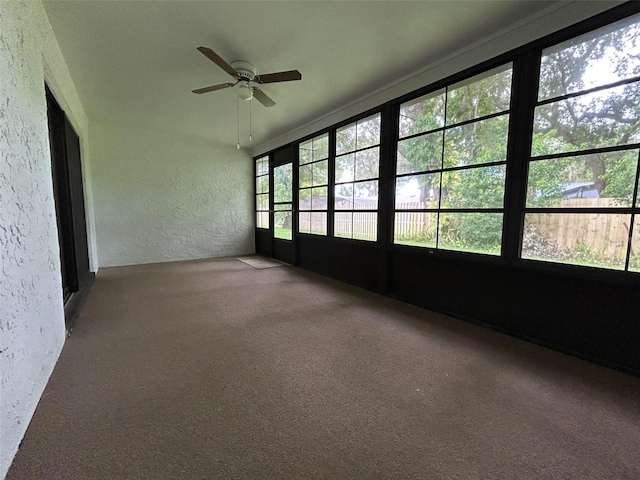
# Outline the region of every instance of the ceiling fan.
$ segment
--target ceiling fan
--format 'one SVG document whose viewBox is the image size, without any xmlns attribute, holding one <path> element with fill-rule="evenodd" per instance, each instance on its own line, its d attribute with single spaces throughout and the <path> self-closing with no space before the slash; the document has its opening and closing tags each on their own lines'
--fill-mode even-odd
<svg viewBox="0 0 640 480">
<path fill-rule="evenodd" d="M 256 70 L 254 65 L 245 61 L 236 61 L 229 64 L 211 49 L 207 47 L 200 46 L 196 49 L 203 54 L 235 79 L 235 83 L 224 83 L 194 90 L 192 90 L 193 93 L 200 94 L 232 87 L 240 84 L 238 88 L 238 97 L 244 100 L 256 99 L 266 107 L 271 107 L 276 103 L 260 89 L 258 85 L 271 83 L 301 80 L 302 76 L 298 70 L 293 70 L 281 72 L 257 75 Z"/>
</svg>

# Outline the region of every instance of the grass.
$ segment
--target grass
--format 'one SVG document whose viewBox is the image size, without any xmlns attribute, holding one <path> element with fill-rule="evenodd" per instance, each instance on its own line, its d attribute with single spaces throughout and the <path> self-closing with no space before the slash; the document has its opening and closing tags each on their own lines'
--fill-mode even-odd
<svg viewBox="0 0 640 480">
<path fill-rule="evenodd" d="M 275 227 L 274 232 L 274 238 L 284 239 L 288 240 L 292 240 L 292 230 L 290 229 L 286 229 L 278 227 Z"/>
<path fill-rule="evenodd" d="M 444 244 L 442 243 L 437 247 L 435 240 L 430 241 L 426 241 L 406 239 L 395 239 L 393 243 L 400 245 L 415 246 L 430 249 L 436 249 L 471 253 L 475 253 L 489 255 L 500 255 L 501 250 L 500 247 L 493 248 L 466 246 L 462 245 Z"/>
<path fill-rule="evenodd" d="M 396 239 L 395 238 L 394 243 L 400 245 L 414 246 L 426 248 L 432 248 L 432 249 L 436 248 L 436 246 L 435 241 L 431 242 L 422 241 L 416 240 L 404 240 Z"/>
<path fill-rule="evenodd" d="M 523 256 L 522 258 L 547 262 L 571 265 L 591 267 L 611 269 L 614 270 L 624 270 L 624 260 L 621 264 L 610 261 L 597 261 L 586 259 L 573 259 L 569 258 L 565 259 L 558 259 L 533 255 L 529 256 Z M 629 269 L 633 271 L 632 268 Z"/>
</svg>

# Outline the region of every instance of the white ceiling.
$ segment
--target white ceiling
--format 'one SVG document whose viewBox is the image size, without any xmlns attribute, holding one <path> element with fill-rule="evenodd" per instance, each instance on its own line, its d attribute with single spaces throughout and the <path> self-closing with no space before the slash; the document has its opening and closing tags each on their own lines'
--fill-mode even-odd
<svg viewBox="0 0 640 480">
<path fill-rule="evenodd" d="M 534 1 L 324 1 L 246 1 L 44 1 L 45 7 L 89 120 L 127 125 L 145 125 L 150 128 L 204 138 L 225 145 L 236 145 L 236 95 L 231 89 L 197 95 L 191 93 L 192 89 L 229 81 L 231 77 L 196 50 L 197 46 L 208 46 L 230 63 L 235 60 L 244 60 L 255 64 L 260 74 L 297 69 L 304 75 L 302 81 L 267 85 L 262 88 L 277 104 L 267 109 L 257 102 L 253 103 L 253 145 L 257 146 L 335 110 L 348 103 L 428 65 L 527 16 L 548 8 L 556 2 Z M 248 105 L 244 103 L 241 115 L 248 115 Z M 242 145 L 247 146 L 247 134 L 243 132 Z"/>
</svg>

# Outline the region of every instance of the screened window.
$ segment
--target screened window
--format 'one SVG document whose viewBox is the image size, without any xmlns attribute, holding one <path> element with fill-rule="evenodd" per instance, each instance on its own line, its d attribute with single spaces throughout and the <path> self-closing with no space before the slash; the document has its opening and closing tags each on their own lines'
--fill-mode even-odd
<svg viewBox="0 0 640 480">
<path fill-rule="evenodd" d="M 328 134 L 324 134 L 302 143 L 299 146 L 299 211 L 298 232 L 303 233 L 321 235 L 327 235 L 328 178 L 328 155 L 329 151 L 328 140 Z"/>
<path fill-rule="evenodd" d="M 269 165 L 268 156 L 264 156 L 256 160 L 256 166 L 255 170 L 256 174 L 256 224 L 257 228 L 269 229 Z"/>
<path fill-rule="evenodd" d="M 378 212 L 379 165 L 380 147 L 380 127 L 381 115 L 377 114 L 341 128 L 336 131 L 336 139 L 334 218 L 334 236 L 339 237 L 373 241 L 377 241 Z"/>
<path fill-rule="evenodd" d="M 640 144 L 640 17 L 637 15 L 542 51 L 538 97 L 534 115 L 531 155 L 528 171 L 524 225 L 521 253 L 523 258 L 620 270 L 640 271 L 640 232 L 638 228 L 638 164 Z"/>
<path fill-rule="evenodd" d="M 512 77 L 512 65 L 508 64 L 408 102 L 401 105 L 396 160 L 394 243 L 405 245 L 499 255 L 501 251 L 507 147 Z"/>
</svg>

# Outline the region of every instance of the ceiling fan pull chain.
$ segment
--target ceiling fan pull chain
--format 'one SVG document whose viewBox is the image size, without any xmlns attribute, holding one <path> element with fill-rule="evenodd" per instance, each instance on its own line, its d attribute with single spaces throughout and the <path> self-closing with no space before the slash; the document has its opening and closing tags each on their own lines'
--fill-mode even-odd
<svg viewBox="0 0 640 480">
<path fill-rule="evenodd" d="M 249 104 L 249 141 L 252 142 L 252 102 L 250 99 Z"/>
<path fill-rule="evenodd" d="M 239 111 L 239 98 L 240 97 L 236 96 L 237 118 L 237 149 L 240 149 L 240 141 L 239 143 L 240 135 L 240 130 Z"/>
</svg>

